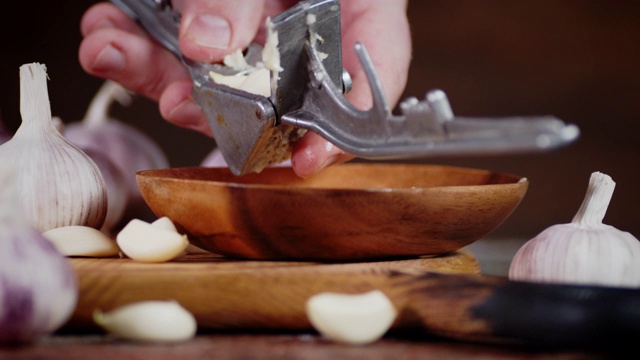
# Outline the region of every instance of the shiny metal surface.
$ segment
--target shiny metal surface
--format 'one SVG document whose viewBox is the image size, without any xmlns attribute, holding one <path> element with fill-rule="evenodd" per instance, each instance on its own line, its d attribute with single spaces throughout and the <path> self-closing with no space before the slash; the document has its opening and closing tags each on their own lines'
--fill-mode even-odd
<svg viewBox="0 0 640 360">
<path fill-rule="evenodd" d="M 400 159 L 447 155 L 477 155 L 545 151 L 569 144 L 579 137 L 579 129 L 552 116 L 495 118 L 464 118 L 455 116 L 444 92 L 440 90 L 429 91 L 424 100 L 409 98 L 399 105 L 400 115 L 393 115 L 374 67 L 363 44 L 355 44 L 354 49 L 366 73 L 373 98 L 373 107 L 365 111 L 354 108 L 343 95 L 351 86 L 351 79 L 342 67 L 342 48 L 340 22 L 340 4 L 338 0 L 305 0 L 273 18 L 272 23 L 280 41 L 277 46 L 283 71 L 271 72 L 271 96 L 267 98 L 215 83 L 208 75 L 210 71 L 231 75 L 233 70 L 223 65 L 197 63 L 183 57 L 176 43 L 180 16 L 165 1 L 147 0 L 111 0 L 139 22 L 143 27 L 164 46 L 178 56 L 189 70 L 194 82 L 193 97 L 206 114 L 217 144 L 232 172 L 237 175 L 260 171 L 265 167 L 287 159 L 296 141 L 308 130 L 316 132 L 340 148 L 359 157 L 374 159 Z M 252 46 L 245 57 L 251 65 L 259 60 L 259 47 Z"/>
</svg>

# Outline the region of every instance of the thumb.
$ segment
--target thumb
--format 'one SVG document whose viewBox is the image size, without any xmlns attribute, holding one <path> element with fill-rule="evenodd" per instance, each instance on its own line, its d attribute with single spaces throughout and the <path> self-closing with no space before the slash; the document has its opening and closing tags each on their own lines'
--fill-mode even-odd
<svg viewBox="0 0 640 360">
<path fill-rule="evenodd" d="M 262 21 L 264 6 L 264 0 L 184 0 L 179 37 L 180 50 L 186 57 L 197 61 L 209 63 L 220 62 L 228 54 L 238 49 L 245 49 L 254 38 Z"/>
</svg>

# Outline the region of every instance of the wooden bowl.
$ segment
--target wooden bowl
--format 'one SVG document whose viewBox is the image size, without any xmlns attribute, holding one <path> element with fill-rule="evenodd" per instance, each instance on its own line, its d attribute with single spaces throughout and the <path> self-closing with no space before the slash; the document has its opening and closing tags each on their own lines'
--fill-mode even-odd
<svg viewBox="0 0 640 360">
<path fill-rule="evenodd" d="M 503 223 L 524 197 L 528 186 L 527 179 L 519 176 L 474 169 L 428 165 L 350 163 L 331 167 L 314 176 L 304 179 L 297 177 L 289 167 L 267 168 L 260 173 L 236 177 L 227 168 L 179 168 L 142 171 L 137 174 L 137 182 L 143 197 L 156 216 L 168 216 L 194 245 L 218 254 L 236 258 L 341 261 L 443 254 L 455 251 L 487 235 Z"/>
</svg>

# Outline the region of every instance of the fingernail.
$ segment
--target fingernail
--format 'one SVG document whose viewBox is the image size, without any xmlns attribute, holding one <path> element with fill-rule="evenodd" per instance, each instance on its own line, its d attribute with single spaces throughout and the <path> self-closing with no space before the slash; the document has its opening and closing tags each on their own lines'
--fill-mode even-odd
<svg viewBox="0 0 640 360">
<path fill-rule="evenodd" d="M 98 29 L 111 28 L 116 28 L 116 27 L 113 22 L 108 19 L 105 19 L 95 24 L 91 30 L 94 31 Z"/>
<path fill-rule="evenodd" d="M 116 27 L 112 21 L 108 19 L 104 19 L 96 23 L 91 24 L 91 27 L 82 27 L 81 30 L 83 36 L 86 36 L 92 33 L 97 30 L 108 28 L 116 28 Z"/>
<path fill-rule="evenodd" d="M 177 125 L 189 128 L 197 128 L 201 127 L 203 122 L 207 123 L 204 115 L 199 107 L 190 99 L 186 99 L 173 109 L 168 115 L 168 120 L 173 123 Z"/>
<path fill-rule="evenodd" d="M 200 14 L 193 19 L 189 25 L 186 34 L 187 37 L 200 46 L 215 48 L 221 48 L 225 49 L 229 47 L 231 38 L 231 28 L 229 22 L 225 19 L 218 16 L 206 14 Z"/>
<path fill-rule="evenodd" d="M 125 57 L 123 53 L 112 45 L 108 45 L 100 52 L 94 61 L 91 68 L 95 71 L 111 71 L 118 70 L 122 69 L 125 65 Z"/>
</svg>

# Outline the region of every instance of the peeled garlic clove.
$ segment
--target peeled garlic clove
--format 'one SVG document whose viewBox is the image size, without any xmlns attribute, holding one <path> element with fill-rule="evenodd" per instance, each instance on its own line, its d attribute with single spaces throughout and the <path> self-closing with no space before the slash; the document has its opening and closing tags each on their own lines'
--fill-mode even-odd
<svg viewBox="0 0 640 360">
<path fill-rule="evenodd" d="M 151 225 L 165 230 L 175 232 L 177 233 L 177 229 L 173 223 L 167 216 L 159 218 L 151 223 Z M 187 255 L 188 254 L 188 250 L 191 245 L 190 243 L 185 250 L 175 258 L 180 258 Z"/>
<path fill-rule="evenodd" d="M 165 342 L 177 342 L 191 339 L 195 335 L 197 328 L 196 320 L 191 313 L 175 301 L 143 301 L 122 306 L 104 314 L 100 309 L 95 311 L 93 317 L 95 322 L 110 333 L 121 338 L 140 341 Z"/>
<path fill-rule="evenodd" d="M 163 262 L 171 260 L 181 255 L 187 247 L 189 243 L 186 236 L 173 231 L 168 231 L 138 219 L 132 219 L 118 234 L 116 240 L 118 245 L 124 254 L 133 260 L 145 262 Z"/>
<path fill-rule="evenodd" d="M 100 228 L 104 221 L 107 209 L 107 200 L 104 180 L 96 164 L 86 154 L 70 143 L 57 131 L 52 121 L 47 85 L 46 67 L 41 64 L 27 64 L 20 67 L 21 92 L 20 105 L 22 122 L 12 139 L 0 146 L 0 158 L 13 163 L 18 181 L 17 190 L 20 194 L 25 215 L 37 229 L 42 232 L 54 228 L 71 225 L 80 225 Z"/>
<path fill-rule="evenodd" d="M 640 241 L 631 234 L 602 223 L 615 187 L 615 182 L 607 175 L 595 171 L 591 176 L 583 203 L 571 223 L 551 226 L 524 244 L 515 255 L 509 268 L 509 279 L 514 280 L 553 283 L 561 283 L 629 287 L 640 287 Z"/>
<path fill-rule="evenodd" d="M 169 218 L 165 216 L 158 219 L 151 223 L 151 225 L 155 226 L 162 229 L 169 231 L 178 232 L 178 231 L 173 222 Z M 182 254 L 176 257 L 180 257 L 188 254 L 207 253 L 211 253 L 208 251 L 200 248 L 193 245 L 194 244 L 189 244 Z"/>
<path fill-rule="evenodd" d="M 168 217 L 164 216 L 159 218 L 153 222 L 152 221 L 151 225 L 161 229 L 168 230 L 166 231 L 178 232 L 177 229 L 174 224 Z"/>
<path fill-rule="evenodd" d="M 328 338 L 338 342 L 359 345 L 371 343 L 382 337 L 389 329 L 397 316 L 397 312 L 391 301 L 379 289 L 362 294 L 321 293 L 313 296 L 306 302 L 306 313 L 309 320 L 316 330 Z"/>
<path fill-rule="evenodd" d="M 110 257 L 118 255 L 120 251 L 118 247 L 114 241 L 99 230 L 84 226 L 67 226 L 49 230 L 43 233 L 43 236 L 53 243 L 56 248 L 65 256 L 103 257 Z"/>
</svg>

